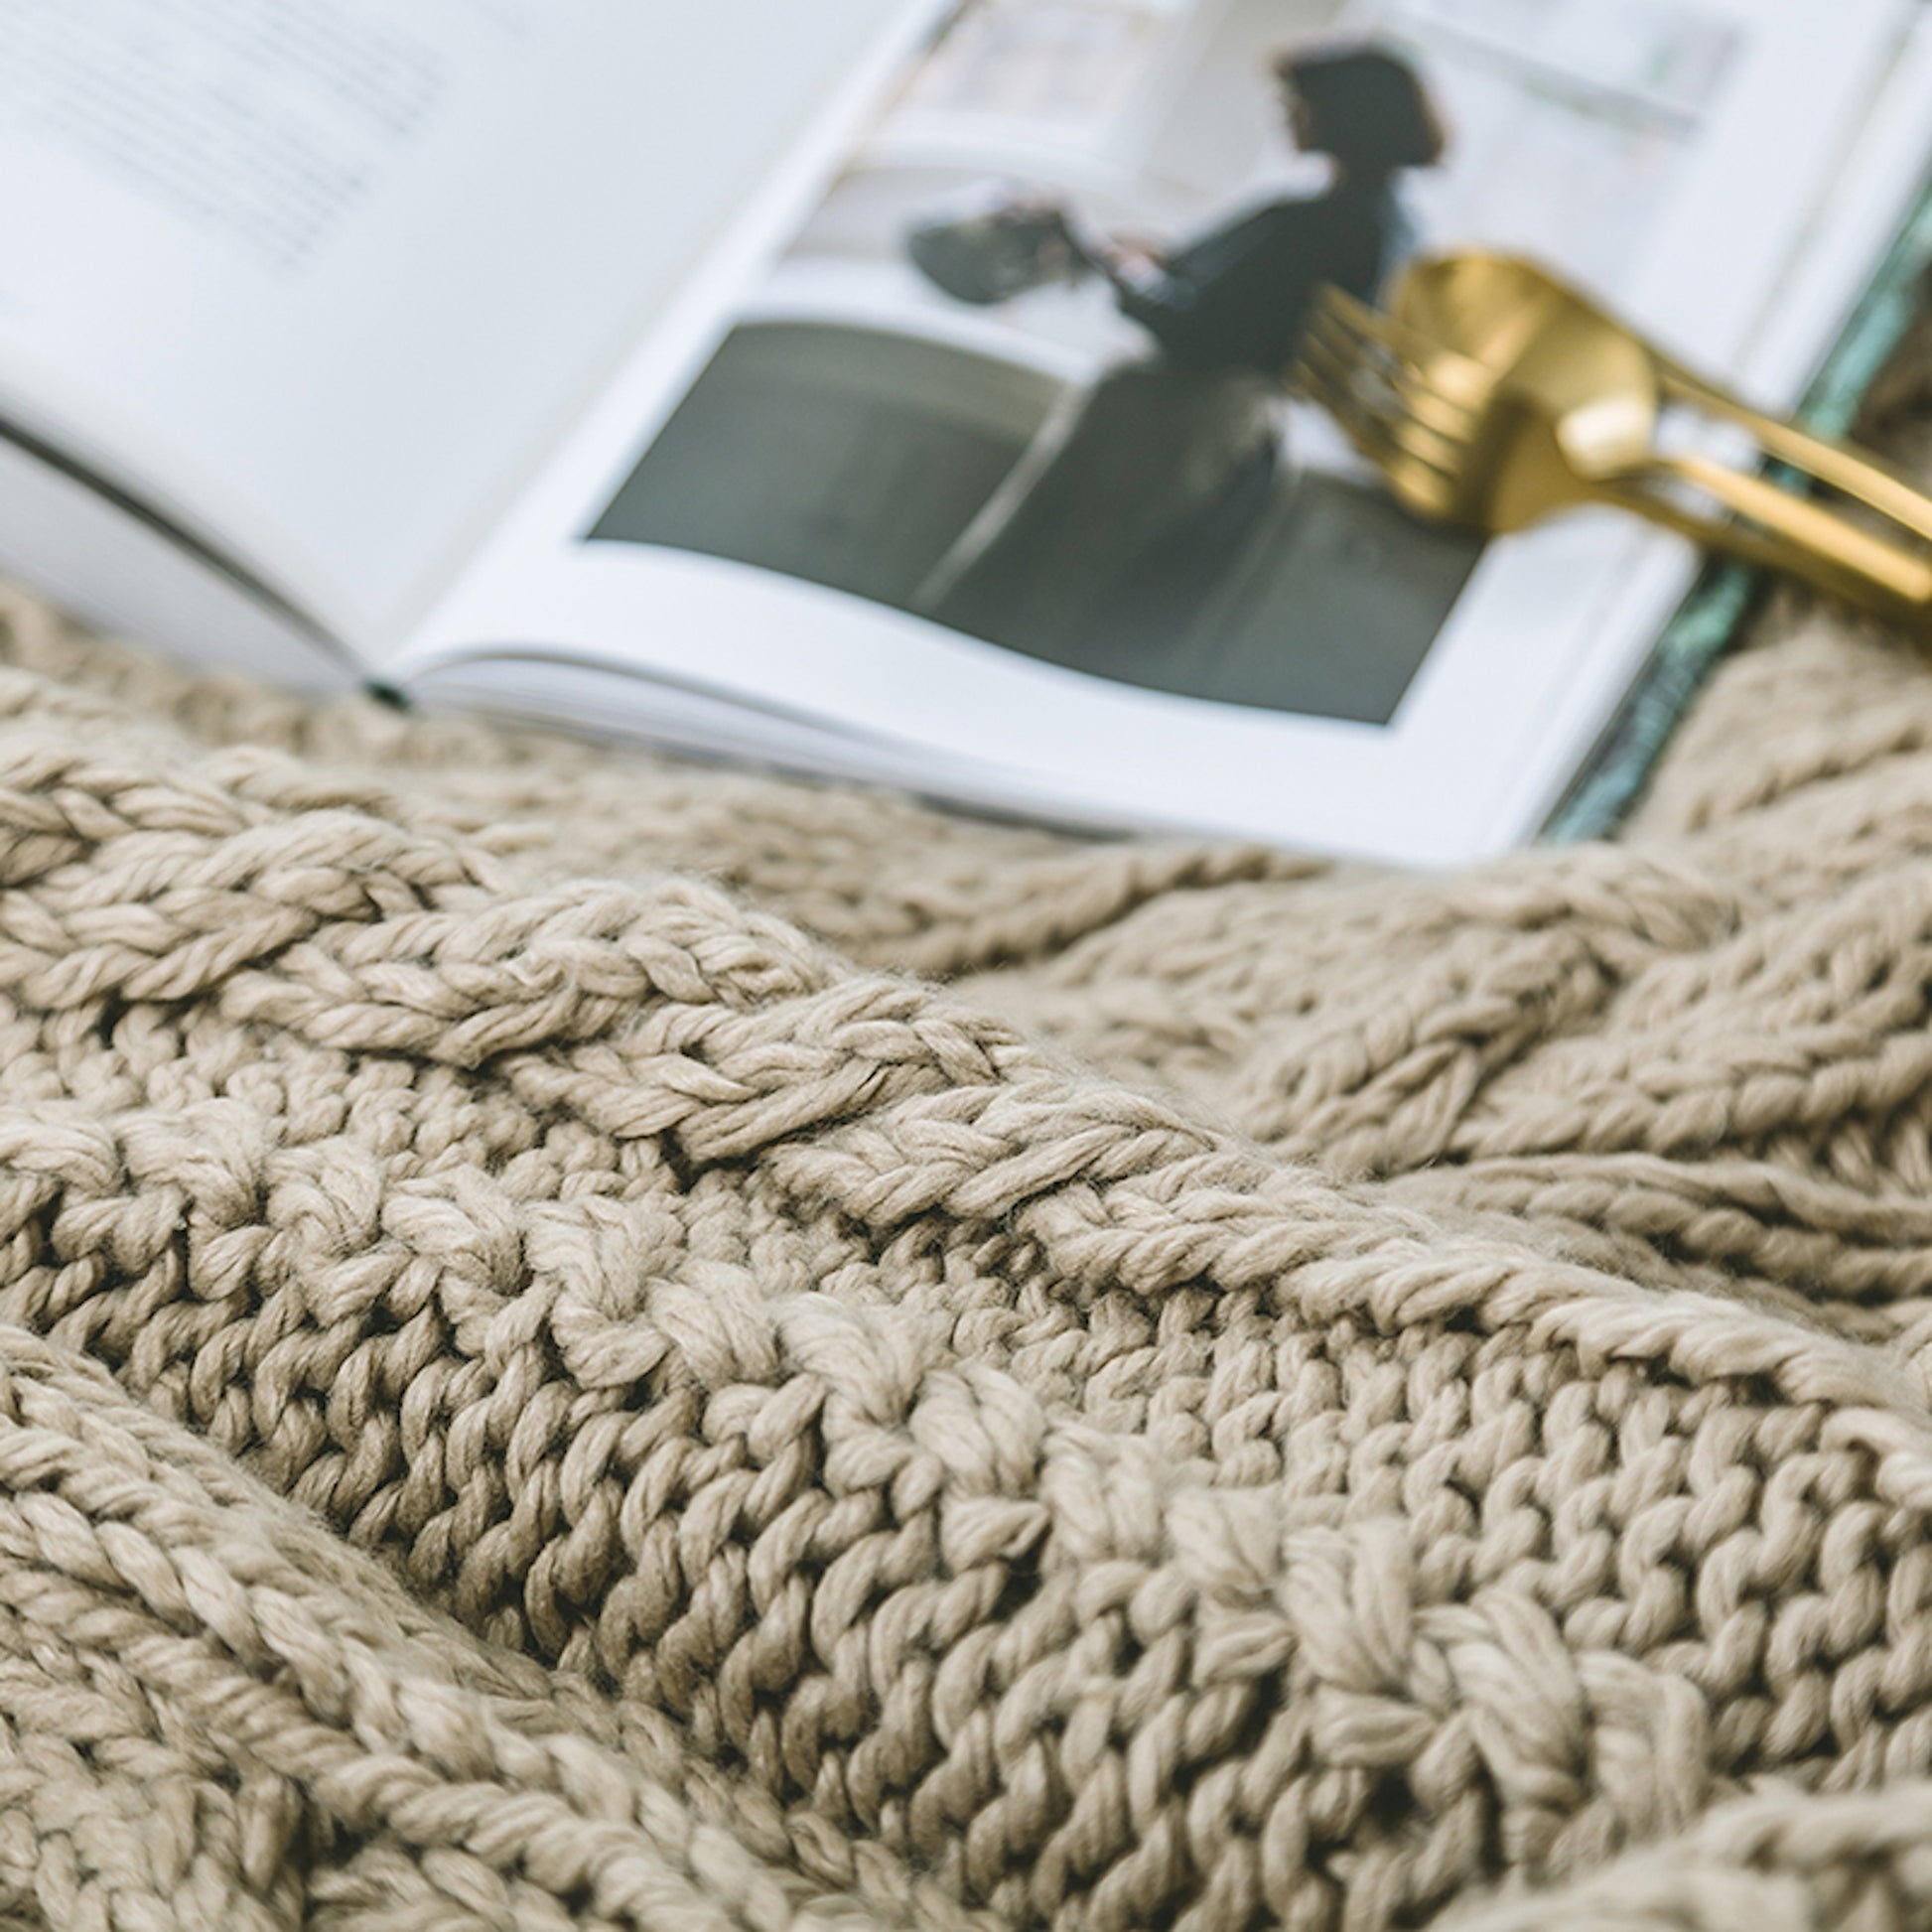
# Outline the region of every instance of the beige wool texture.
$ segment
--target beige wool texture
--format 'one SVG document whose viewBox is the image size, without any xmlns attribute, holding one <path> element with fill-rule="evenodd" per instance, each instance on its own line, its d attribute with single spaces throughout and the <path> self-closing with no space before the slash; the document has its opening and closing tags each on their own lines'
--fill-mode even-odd
<svg viewBox="0 0 1932 1932">
<path fill-rule="evenodd" d="M 1183 841 L 1087 843 L 828 787 L 706 770 L 349 702 L 308 706 L 83 641 L 15 597 L 0 649 L 0 1924 L 17 1928 L 1059 1928 L 1880 1929 L 1932 1924 L 1932 677 L 1897 641 L 1791 601 L 1717 678 L 1623 840 L 1416 879 Z M 1883 422 L 1909 457 L 1928 411 L 1922 345 L 1887 384 Z"/>
</svg>

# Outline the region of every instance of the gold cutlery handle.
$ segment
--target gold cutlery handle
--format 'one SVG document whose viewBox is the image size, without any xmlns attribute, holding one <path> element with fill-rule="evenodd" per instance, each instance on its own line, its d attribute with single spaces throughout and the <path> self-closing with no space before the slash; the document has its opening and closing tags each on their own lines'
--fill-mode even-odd
<svg viewBox="0 0 1932 1932">
<path fill-rule="evenodd" d="M 1713 414 L 1748 431 L 1766 455 L 1859 501 L 1932 543 L 1932 497 L 1866 454 L 1841 442 L 1805 430 L 1797 424 L 1766 415 L 1685 367 L 1661 355 L 1657 358 L 1665 396 L 1699 405 Z"/>
<path fill-rule="evenodd" d="M 1695 455 L 1658 456 L 1627 473 L 1600 481 L 1598 493 L 1605 500 L 1748 563 L 1793 574 L 1831 595 L 1922 624 L 1932 619 L 1932 561 L 1772 481 Z M 1716 511 L 1690 506 L 1672 493 L 1672 485 L 1687 485 L 1720 506 Z M 1920 500 L 1923 511 L 1932 515 L 1932 504 Z"/>
<path fill-rule="evenodd" d="M 1752 564 L 1786 571 L 1833 595 L 1923 626 L 1932 621 L 1932 498 L 1863 453 L 1763 413 L 1660 354 L 1656 356 L 1660 388 L 1667 401 L 1699 406 L 1711 416 L 1746 430 L 1764 455 L 1797 474 L 1797 487 L 1697 455 L 1656 453 L 1593 479 L 1605 499 Z M 1890 529 L 1869 527 L 1804 492 L 1803 484 L 1822 484 L 1865 506 Z M 1713 510 L 1684 501 L 1687 490 L 1710 500 Z"/>
</svg>

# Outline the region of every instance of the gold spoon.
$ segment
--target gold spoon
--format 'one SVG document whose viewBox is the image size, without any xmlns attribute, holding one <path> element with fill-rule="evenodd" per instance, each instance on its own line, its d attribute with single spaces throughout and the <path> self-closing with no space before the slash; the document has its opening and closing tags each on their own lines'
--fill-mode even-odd
<svg viewBox="0 0 1932 1932">
<path fill-rule="evenodd" d="M 1763 414 L 1680 364 L 1589 299 L 1530 261 L 1470 250 L 1424 260 L 1404 275 L 1383 315 L 1331 288 L 1318 302 L 1296 375 L 1303 392 L 1329 409 L 1358 448 L 1383 470 L 1397 497 L 1421 513 L 1497 534 L 1520 530 L 1559 510 L 1590 503 L 1613 504 L 1756 564 L 1780 568 L 1862 606 L 1923 624 L 1932 621 L 1932 500 L 1863 453 Z M 1678 411 L 1745 430 L 1761 454 L 1796 474 L 1791 484 L 1660 442 L 1660 428 Z M 1880 527 L 1869 527 L 1802 491 L 1823 484 L 1874 511 Z"/>
</svg>

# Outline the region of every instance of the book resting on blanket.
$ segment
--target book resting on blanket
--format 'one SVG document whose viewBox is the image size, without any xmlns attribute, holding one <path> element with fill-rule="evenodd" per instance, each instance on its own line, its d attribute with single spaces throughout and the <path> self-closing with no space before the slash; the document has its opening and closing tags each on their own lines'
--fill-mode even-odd
<svg viewBox="0 0 1932 1932">
<path fill-rule="evenodd" d="M 0 550 L 175 655 L 95 639 L 23 591 L 0 592 L 0 1927 L 157 1932 L 1260 1932 L 1907 1930 L 1932 1923 L 1932 668 L 1895 632 L 1784 592 L 1708 679 L 1617 838 L 1401 870 L 1185 829 L 1103 840 L 808 779 L 283 683 L 308 632 L 200 517 L 221 497 L 267 546 L 296 497 L 202 466 L 170 518 L 74 420 L 31 425 L 0 481 Z M 0 195 L 21 142 L 89 170 L 151 170 L 163 130 L 244 145 L 272 210 L 219 199 L 203 172 L 148 183 L 270 276 L 327 257 L 361 194 L 305 114 L 352 122 L 377 158 L 439 111 L 487 151 L 501 128 L 424 55 L 444 35 L 530 74 L 581 32 L 643 33 L 630 9 L 464 0 L 412 8 L 0 4 L 33 125 L 0 111 Z M 1095 128 L 1149 107 L 1142 58 L 1211 20 L 1277 36 L 1274 9 L 1119 6 L 984 0 L 910 76 L 881 58 L 900 119 L 760 316 L 831 318 L 876 217 L 937 210 L 918 247 L 948 282 L 1088 354 L 1062 300 L 1110 306 L 1090 277 L 1005 293 L 1053 263 L 1039 203 L 948 181 L 943 129 L 1025 115 L 1078 71 Z M 1551 178 L 1580 195 L 1601 159 L 1571 118 L 1635 113 L 1632 168 L 1725 147 L 1698 109 L 1796 45 L 1728 6 L 1494 5 L 1552 105 L 1542 131 L 1480 35 L 1466 58 Z M 367 418 L 327 382 L 292 391 L 256 454 L 397 442 L 338 530 L 344 559 L 488 470 L 449 443 L 452 368 L 413 343 Z M 254 434 L 243 358 L 182 281 L 121 270 L 60 299 L 165 361 L 197 342 L 239 403 L 207 436 Z M 611 640 L 714 638 L 759 569 L 608 534 L 572 540 L 706 590 L 571 609 Z M 1847 286 L 1762 269 L 1731 321 L 1792 383 L 1840 325 Z M 1932 481 L 1932 320 L 1921 317 L 1867 395 L 1862 435 Z M 1561 624 L 1599 617 L 1596 532 L 1479 562 Z M 858 622 L 853 597 L 773 586 L 750 637 L 773 662 Z M 145 93 L 81 87 L 142 14 L 156 69 L 191 17 L 215 40 Z M 1198 370 L 1073 382 L 1073 403 L 1163 420 Z M 1332 533 L 1310 426 L 1291 420 L 1264 471 Z M 1171 124 L 1235 167 L 1250 135 L 1181 87 Z M 1677 59 L 1586 89 L 1613 18 Z M 235 63 L 281 75 L 287 121 L 224 120 Z M 645 63 L 655 111 L 708 138 L 719 100 Z M 1456 5 L 1382 10 L 1447 68 Z M 494 286 L 505 341 L 543 326 L 543 280 Z M 26 373 L 31 308 L 0 300 L 0 391 Z M 721 0 L 719 20 L 760 20 L 794 79 L 811 32 Z M 1682 594 L 1683 559 L 1636 541 L 1629 581 Z M 1078 145 L 1056 160 L 1108 215 L 1106 172 Z M 1120 269 L 1158 307 L 1187 275 L 1148 260 Z M 1026 521 L 951 559 L 949 597 Z M 621 515 L 704 507 L 638 483 Z M 1246 423 L 1235 382 L 1206 384 L 1217 422 Z M 589 651 L 573 703 L 616 704 Z M 1813 106 L 1859 91 L 1821 58 Z M 325 303 L 306 345 L 356 337 Z M 1895 10 L 1845 5 L 1847 42 Z"/>
<path fill-rule="evenodd" d="M 1932 253 L 1932 19 L 1918 0 L 422 0 L 403 11 L 362 0 L 11 0 L 0 63 L 0 564 L 102 627 L 314 689 L 364 682 L 430 710 L 465 707 L 903 788 L 1062 824 L 1259 838 L 1305 850 L 1442 866 L 1614 818 L 1738 614 L 1734 579 L 1702 586 L 1692 545 L 1597 509 L 1499 540 L 1412 517 L 1293 372 L 1320 293 L 1392 301 L 1418 260 L 1473 246 L 1537 259 L 1758 407 L 1838 426 L 1904 316 L 1903 290 Z M 1673 409 L 1659 429 L 1678 458 L 1729 453 Z"/>
</svg>

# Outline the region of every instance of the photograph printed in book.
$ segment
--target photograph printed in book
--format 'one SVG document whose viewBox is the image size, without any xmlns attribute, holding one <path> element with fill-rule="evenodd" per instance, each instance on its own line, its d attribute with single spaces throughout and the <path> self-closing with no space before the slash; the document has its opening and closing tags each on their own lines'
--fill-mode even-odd
<svg viewBox="0 0 1932 1932">
<path fill-rule="evenodd" d="M 1522 252 L 1603 289 L 1649 245 L 1733 71 L 1748 30 L 1691 0 L 962 0 L 944 12 L 804 224 L 745 299 L 704 369 L 586 537 L 697 553 L 862 597 L 1001 649 L 1150 690 L 1370 726 L 1389 723 L 1477 563 L 1479 538 L 1413 520 L 1289 379 L 1313 296 L 1330 283 L 1375 303 L 1416 253 L 1467 242 Z"/>
</svg>

